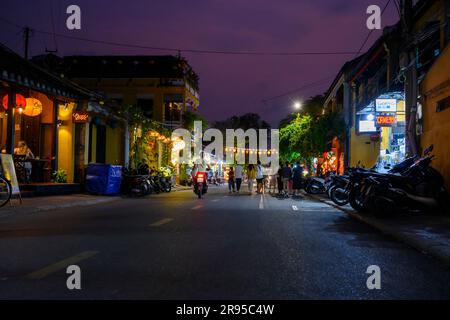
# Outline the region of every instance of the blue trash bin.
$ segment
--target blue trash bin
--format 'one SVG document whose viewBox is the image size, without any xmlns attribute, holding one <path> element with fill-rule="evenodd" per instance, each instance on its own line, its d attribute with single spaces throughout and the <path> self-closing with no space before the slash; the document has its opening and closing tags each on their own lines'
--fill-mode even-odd
<svg viewBox="0 0 450 320">
<path fill-rule="evenodd" d="M 85 185 L 87 193 L 102 195 L 115 195 L 120 193 L 120 190 L 122 178 L 122 166 L 103 164 L 89 164 L 86 171 L 86 176 Z"/>
</svg>

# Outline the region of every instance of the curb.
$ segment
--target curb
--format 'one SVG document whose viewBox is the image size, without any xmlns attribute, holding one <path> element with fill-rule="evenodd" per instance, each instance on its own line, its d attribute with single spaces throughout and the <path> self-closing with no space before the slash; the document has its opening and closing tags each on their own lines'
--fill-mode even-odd
<svg viewBox="0 0 450 320">
<path fill-rule="evenodd" d="M 416 237 L 400 232 L 393 228 L 371 217 L 358 214 L 354 211 L 339 206 L 328 200 L 310 194 L 302 193 L 307 197 L 317 200 L 333 207 L 345 213 L 349 216 L 371 226 L 381 232 L 394 238 L 423 253 L 434 257 L 442 261 L 446 266 L 450 267 L 450 247 L 436 243 L 427 243 Z"/>
<path fill-rule="evenodd" d="M 175 192 L 182 191 L 191 190 L 191 187 L 180 186 L 180 187 L 174 189 L 173 188 L 171 192 Z"/>
<path fill-rule="evenodd" d="M 52 205 L 48 205 L 32 207 L 21 207 L 19 206 L 12 209 L 6 210 L 4 212 L 0 212 L 0 217 L 9 217 L 18 214 L 37 214 L 35 213 L 50 211 L 60 209 L 77 207 L 81 207 L 99 204 L 112 202 L 121 199 L 117 197 L 112 197 L 110 198 L 106 198 L 94 199 L 82 201 L 78 201 L 70 203 L 64 203 Z"/>
</svg>

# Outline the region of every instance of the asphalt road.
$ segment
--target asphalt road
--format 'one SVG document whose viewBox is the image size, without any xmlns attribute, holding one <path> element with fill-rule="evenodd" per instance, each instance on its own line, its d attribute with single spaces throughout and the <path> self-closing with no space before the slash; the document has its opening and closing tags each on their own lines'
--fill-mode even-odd
<svg viewBox="0 0 450 320">
<path fill-rule="evenodd" d="M 0 298 L 7 299 L 278 299 L 450 299 L 450 271 L 439 262 L 383 235 L 326 204 L 304 199 L 278 199 L 269 195 L 229 195 L 225 190 L 215 188 L 202 200 L 196 199 L 191 191 L 183 191 L 140 199 L 125 199 L 99 205 L 23 215 L 0 217 Z M 66 266 L 74 264 L 81 268 L 81 290 L 68 290 L 66 286 Z M 366 285 L 367 267 L 375 264 L 381 269 L 381 290 L 369 290 Z"/>
</svg>

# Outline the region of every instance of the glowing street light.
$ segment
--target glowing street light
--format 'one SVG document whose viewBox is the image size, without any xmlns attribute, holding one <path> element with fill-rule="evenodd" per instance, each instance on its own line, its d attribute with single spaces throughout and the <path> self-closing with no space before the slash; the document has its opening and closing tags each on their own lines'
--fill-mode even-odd
<svg viewBox="0 0 450 320">
<path fill-rule="evenodd" d="M 301 102 L 298 101 L 294 103 L 294 107 L 296 110 L 300 110 L 302 106 Z"/>
</svg>

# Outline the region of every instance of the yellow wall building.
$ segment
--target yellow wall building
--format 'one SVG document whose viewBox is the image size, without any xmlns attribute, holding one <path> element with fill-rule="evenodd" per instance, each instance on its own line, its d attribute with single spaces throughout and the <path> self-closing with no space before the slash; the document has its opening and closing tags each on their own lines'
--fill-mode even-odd
<svg viewBox="0 0 450 320">
<path fill-rule="evenodd" d="M 433 161 L 433 166 L 443 175 L 446 182 L 446 187 L 450 189 L 450 148 L 449 144 L 450 138 L 450 47 L 448 46 L 435 62 L 429 71 L 421 85 L 421 90 L 423 98 L 422 113 L 423 113 L 422 134 L 420 138 L 422 150 L 433 144 L 434 148 L 433 154 L 437 157 Z"/>
</svg>

